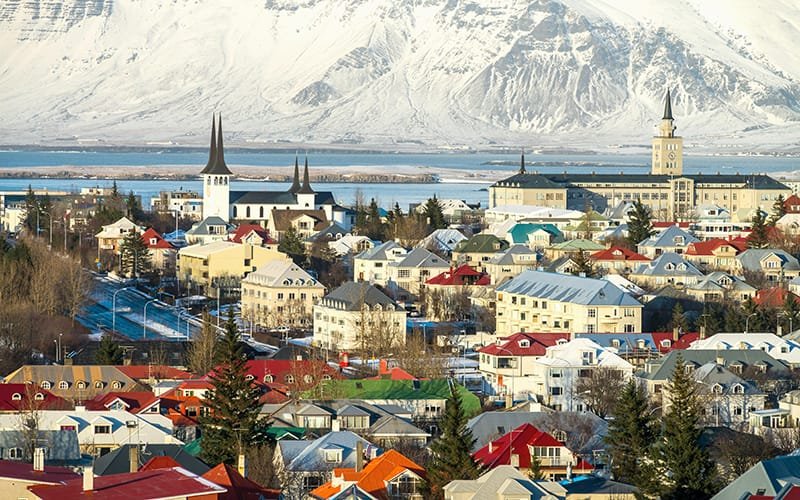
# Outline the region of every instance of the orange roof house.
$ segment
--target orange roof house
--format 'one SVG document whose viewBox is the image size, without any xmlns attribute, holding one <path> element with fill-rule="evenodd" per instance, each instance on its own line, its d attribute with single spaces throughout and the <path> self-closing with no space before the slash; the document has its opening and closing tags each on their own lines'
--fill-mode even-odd
<svg viewBox="0 0 800 500">
<path fill-rule="evenodd" d="M 333 470 L 331 481 L 311 491 L 310 495 L 317 499 L 331 499 L 360 498 L 365 496 L 382 500 L 392 498 L 389 491 L 397 491 L 401 482 L 407 494 L 420 493 L 426 479 L 425 470 L 420 466 L 395 450 L 389 450 L 379 457 L 372 460 L 361 471 L 351 468 L 341 468 Z"/>
<path fill-rule="evenodd" d="M 227 491 L 219 495 L 219 500 L 251 500 L 274 499 L 279 498 L 280 491 L 266 488 L 251 480 L 244 477 L 232 466 L 225 464 L 219 464 L 201 476 L 203 478 L 225 488 Z"/>
<path fill-rule="evenodd" d="M 791 298 L 795 303 L 800 304 L 800 297 L 787 289 L 780 287 L 773 287 L 764 289 L 758 291 L 753 299 L 754 302 L 759 306 L 771 308 L 780 308 L 784 306 L 788 298 Z"/>
</svg>

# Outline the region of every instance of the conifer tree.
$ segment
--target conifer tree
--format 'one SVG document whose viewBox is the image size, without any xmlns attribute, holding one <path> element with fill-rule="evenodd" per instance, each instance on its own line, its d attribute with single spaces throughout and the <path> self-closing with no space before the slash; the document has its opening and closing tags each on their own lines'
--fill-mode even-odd
<svg viewBox="0 0 800 500">
<path fill-rule="evenodd" d="M 135 195 L 133 191 L 130 191 L 126 200 L 126 207 L 127 217 L 133 221 L 136 222 L 142 219 L 143 213 L 140 200 Z"/>
<path fill-rule="evenodd" d="M 542 464 L 540 459 L 538 455 L 532 453 L 531 456 L 529 470 L 529 475 L 532 480 L 537 481 L 544 480 L 545 476 L 542 468 Z"/>
<path fill-rule="evenodd" d="M 669 483 L 662 495 L 662 499 L 694 499 L 709 498 L 715 491 L 714 473 L 715 468 L 707 453 L 700 445 L 702 430 L 700 425 L 701 409 L 696 392 L 696 383 L 688 370 L 679 351 L 668 388 L 668 399 L 669 405 L 664 416 L 660 455 L 661 463 L 668 473 Z"/>
<path fill-rule="evenodd" d="M 673 308 L 672 312 L 671 325 L 672 329 L 677 329 L 681 332 L 686 332 L 689 328 L 688 322 L 683 308 L 680 302 L 676 302 Z"/>
<path fill-rule="evenodd" d="M 449 482 L 459 479 L 476 479 L 480 474 L 480 469 L 470 454 L 475 441 L 471 431 L 466 427 L 467 419 L 462 404 L 461 396 L 454 385 L 446 404 L 445 413 L 441 424 L 442 432 L 441 437 L 431 444 L 432 459 L 428 471 L 428 478 L 429 498 L 443 498 L 443 489 Z"/>
<path fill-rule="evenodd" d="M 629 215 L 629 219 L 627 224 L 628 228 L 628 241 L 632 248 L 636 249 L 637 245 L 655 234 L 652 223 L 652 215 L 651 210 L 638 199 L 633 202 L 633 210 Z"/>
<path fill-rule="evenodd" d="M 784 207 L 785 201 L 784 195 L 780 194 L 774 203 L 773 206 L 769 221 L 769 225 L 774 227 L 779 219 L 784 216 L 787 212 L 785 206 Z"/>
<path fill-rule="evenodd" d="M 582 275 L 589 278 L 595 277 L 595 273 L 593 263 L 587 252 L 582 250 L 572 255 L 572 260 L 575 265 L 574 272 L 571 274 L 578 275 Z"/>
<path fill-rule="evenodd" d="M 123 363 L 124 353 L 122 349 L 116 341 L 109 335 L 104 335 L 101 339 L 95 357 L 96 363 L 100 365 L 120 365 Z"/>
<path fill-rule="evenodd" d="M 432 230 L 443 229 L 447 227 L 442 208 L 435 194 L 433 197 L 428 199 L 425 205 L 424 214 L 427 219 L 429 225 Z"/>
<path fill-rule="evenodd" d="M 614 419 L 610 421 L 606 438 L 611 460 L 611 471 L 615 480 L 633 484 L 646 494 L 654 493 L 656 488 L 653 446 L 657 436 L 657 431 L 651 411 L 648 407 L 647 395 L 644 390 L 634 379 L 630 379 L 622 391 L 616 406 Z"/>
<path fill-rule="evenodd" d="M 766 222 L 766 214 L 758 209 L 751 220 L 751 232 L 747 240 L 748 248 L 766 248 L 769 244 L 769 228 Z"/>
<path fill-rule="evenodd" d="M 260 389 L 246 378 L 246 359 L 240 343 L 240 334 L 230 309 L 224 336 L 219 342 L 217 349 L 219 363 L 209 377 L 214 389 L 204 396 L 210 414 L 201 416 L 200 421 L 202 436 L 202 457 L 208 464 L 235 463 L 238 455 L 249 447 L 263 444 L 267 439 L 265 422 L 259 419 L 261 405 L 259 404 Z"/>
<path fill-rule="evenodd" d="M 120 245 L 121 268 L 120 272 L 124 274 L 130 272 L 131 277 L 137 277 L 143 272 L 149 269 L 150 261 L 150 257 L 149 250 L 144 240 L 142 239 L 141 234 L 134 230 L 127 234 Z"/>
<path fill-rule="evenodd" d="M 301 265 L 305 259 L 305 247 L 302 240 L 294 227 L 290 227 L 283 235 L 279 244 L 278 250 L 288 255 L 297 265 Z"/>
<path fill-rule="evenodd" d="M 37 216 L 39 209 L 39 203 L 31 185 L 29 185 L 24 202 L 24 224 L 28 231 L 35 231 L 37 228 Z"/>
</svg>

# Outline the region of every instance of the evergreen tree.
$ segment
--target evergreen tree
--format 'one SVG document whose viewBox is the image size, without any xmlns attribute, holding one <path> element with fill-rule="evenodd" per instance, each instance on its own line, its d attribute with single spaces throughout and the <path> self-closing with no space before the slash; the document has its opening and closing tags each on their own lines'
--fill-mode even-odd
<svg viewBox="0 0 800 500">
<path fill-rule="evenodd" d="M 724 308 L 717 303 L 704 303 L 703 313 L 701 315 L 698 321 L 698 328 L 702 328 L 706 337 L 713 335 L 722 331 L 723 323 L 725 317 Z M 738 328 L 733 330 L 726 330 L 729 331 L 740 331 Z"/>
<path fill-rule="evenodd" d="M 29 232 L 36 231 L 38 221 L 37 216 L 39 213 L 39 205 L 38 200 L 31 186 L 29 184 L 24 203 L 24 225 Z"/>
<path fill-rule="evenodd" d="M 575 265 L 574 272 L 571 274 L 578 275 L 583 275 L 587 277 L 595 277 L 595 273 L 593 263 L 587 252 L 582 250 L 572 255 L 572 260 Z"/>
<path fill-rule="evenodd" d="M 364 235 L 371 239 L 381 241 L 386 240 L 386 226 L 382 220 L 379 206 L 376 200 L 372 197 L 367 212 L 367 217 Z"/>
<path fill-rule="evenodd" d="M 782 328 L 784 333 L 790 333 L 792 329 L 796 328 L 796 323 L 797 317 L 800 312 L 800 305 L 797 300 L 797 296 L 792 293 L 787 291 L 785 300 L 780 312 L 777 314 L 782 321 Z"/>
<path fill-rule="evenodd" d="M 655 234 L 652 223 L 652 215 L 651 210 L 638 199 L 633 202 L 633 210 L 629 215 L 629 219 L 627 224 L 628 228 L 628 242 L 634 250 L 638 244 Z"/>
<path fill-rule="evenodd" d="M 545 478 L 544 472 L 542 469 L 542 464 L 539 456 L 532 452 L 530 462 L 529 471 L 529 475 L 532 480 L 537 481 L 544 480 Z"/>
<path fill-rule="evenodd" d="M 295 264 L 300 265 L 305 261 L 305 247 L 301 238 L 294 227 L 290 227 L 283 235 L 279 244 L 278 249 L 279 251 L 284 253 L 291 257 Z"/>
<path fill-rule="evenodd" d="M 443 487 L 453 480 L 462 479 L 476 479 L 480 474 L 480 468 L 473 459 L 471 451 L 475 441 L 471 431 L 466 427 L 467 419 L 462 404 L 461 396 L 453 385 L 445 410 L 441 425 L 442 432 L 441 437 L 431 444 L 432 459 L 428 469 L 428 486 L 430 490 L 430 498 L 443 498 Z"/>
<path fill-rule="evenodd" d="M 689 328 L 689 325 L 683 308 L 680 302 L 676 302 L 673 308 L 672 313 L 671 321 L 670 323 L 673 330 L 677 328 L 680 332 L 687 332 Z"/>
<path fill-rule="evenodd" d="M 134 230 L 127 234 L 120 245 L 120 258 L 121 266 L 120 273 L 125 274 L 130 273 L 130 276 L 137 277 L 144 272 L 149 269 L 150 261 L 149 249 L 139 233 Z"/>
<path fill-rule="evenodd" d="M 769 225 L 774 227 L 779 219 L 787 213 L 784 205 L 785 201 L 783 194 L 780 194 L 774 203 L 773 206 L 769 221 Z"/>
<path fill-rule="evenodd" d="M 259 419 L 261 405 L 259 404 L 260 391 L 257 386 L 247 379 L 247 361 L 241 346 L 239 331 L 230 309 L 225 328 L 225 334 L 217 346 L 218 359 L 219 363 L 209 377 L 214 389 L 205 395 L 206 403 L 210 411 L 208 415 L 201 416 L 200 421 L 202 436 L 202 458 L 208 463 L 218 464 L 223 462 L 230 464 L 235 463 L 239 454 L 248 448 L 265 443 L 267 439 L 265 423 Z"/>
<path fill-rule="evenodd" d="M 424 214 L 427 219 L 429 227 L 433 230 L 447 228 L 447 223 L 445 220 L 441 205 L 435 194 L 433 197 L 428 199 L 425 205 Z"/>
<path fill-rule="evenodd" d="M 112 188 L 111 195 L 114 199 L 115 198 L 119 197 L 119 191 L 116 181 L 115 179 L 112 183 Z"/>
<path fill-rule="evenodd" d="M 127 217 L 135 222 L 141 221 L 144 214 L 142 209 L 140 199 L 136 197 L 132 190 L 130 191 L 126 200 L 126 209 Z"/>
<path fill-rule="evenodd" d="M 98 365 L 120 365 L 123 363 L 124 353 L 122 349 L 116 341 L 109 335 L 103 335 L 99 344 L 98 349 L 95 355 L 95 360 Z"/>
<path fill-rule="evenodd" d="M 758 209 L 751 220 L 751 232 L 747 239 L 748 248 L 767 248 L 769 245 L 769 228 L 766 222 L 766 214 Z"/>
<path fill-rule="evenodd" d="M 610 421 L 606 438 L 611 461 L 611 471 L 615 480 L 629 483 L 638 487 L 642 493 L 651 494 L 656 491 L 656 477 L 653 445 L 657 437 L 657 429 L 648 402 L 647 393 L 632 377 L 621 392 L 615 411 L 614 419 Z"/>
<path fill-rule="evenodd" d="M 661 463 L 668 472 L 669 482 L 661 497 L 665 499 L 691 499 L 709 498 L 715 491 L 714 473 L 715 468 L 707 453 L 700 445 L 702 430 L 700 425 L 701 409 L 696 392 L 696 383 L 688 370 L 679 351 L 668 388 L 668 397 L 669 405 L 663 419 L 662 441 L 660 448 Z"/>
</svg>

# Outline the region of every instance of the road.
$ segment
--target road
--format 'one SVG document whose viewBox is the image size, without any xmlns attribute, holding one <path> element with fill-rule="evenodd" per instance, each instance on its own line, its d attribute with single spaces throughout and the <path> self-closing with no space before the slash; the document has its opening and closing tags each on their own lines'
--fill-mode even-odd
<svg viewBox="0 0 800 500">
<path fill-rule="evenodd" d="M 200 330 L 200 320 L 182 310 L 166 304 L 132 288 L 126 288 L 120 283 L 101 276 L 94 276 L 95 287 L 91 295 L 92 301 L 78 318 L 81 323 L 94 332 L 114 329 L 120 335 L 133 340 L 149 339 L 180 340 L 194 337 Z M 116 319 L 111 312 L 116 291 Z M 145 306 L 146 310 L 147 328 L 144 328 Z"/>
</svg>

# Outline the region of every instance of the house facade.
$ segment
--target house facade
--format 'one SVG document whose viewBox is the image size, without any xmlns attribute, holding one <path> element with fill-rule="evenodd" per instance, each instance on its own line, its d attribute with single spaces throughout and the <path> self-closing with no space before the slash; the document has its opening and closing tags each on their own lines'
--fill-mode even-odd
<svg viewBox="0 0 800 500">
<path fill-rule="evenodd" d="M 306 325 L 310 325 L 313 305 L 324 295 L 325 287 L 291 260 L 282 260 L 268 262 L 246 276 L 241 283 L 241 301 L 243 314 L 259 325 L 271 328 L 282 326 L 302 327 Z"/>
</svg>

